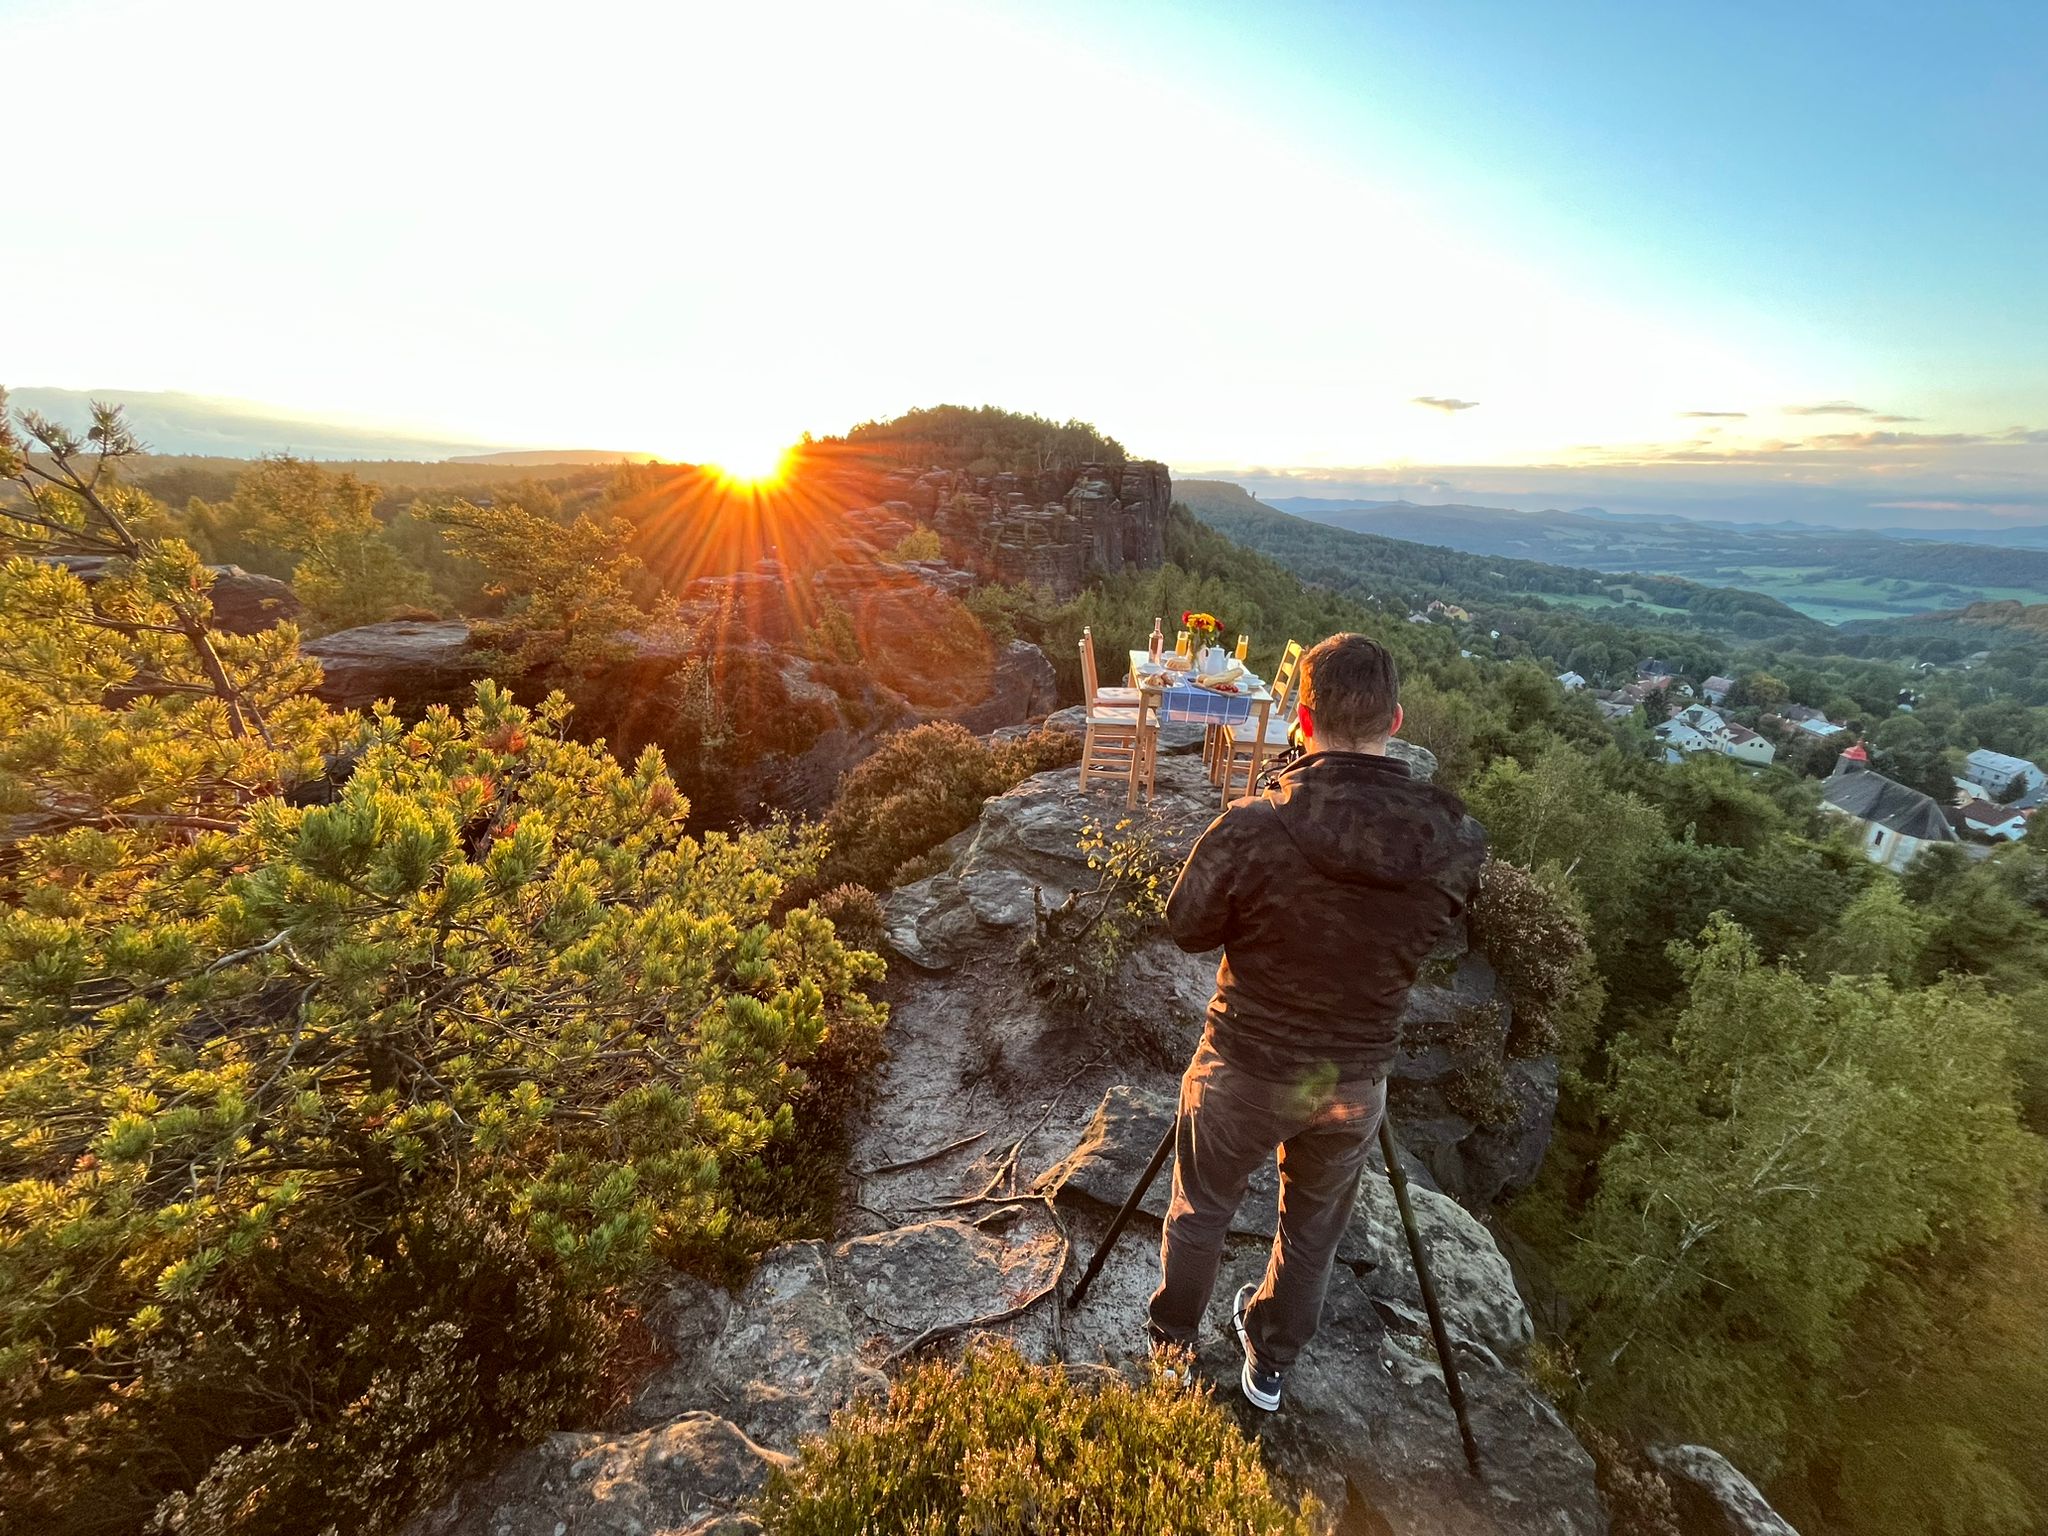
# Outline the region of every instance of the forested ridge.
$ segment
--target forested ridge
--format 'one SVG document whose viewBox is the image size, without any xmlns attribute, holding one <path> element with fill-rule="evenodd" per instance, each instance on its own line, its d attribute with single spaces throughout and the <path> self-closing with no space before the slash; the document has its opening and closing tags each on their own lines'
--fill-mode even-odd
<svg viewBox="0 0 2048 1536">
<path fill-rule="evenodd" d="M 0 807 L 9 839 L 0 853 L 0 1508 L 50 1531 L 386 1531 L 506 1447 L 601 1413 L 650 1346 L 641 1319 L 663 1275 L 732 1281 L 775 1241 L 834 1230 L 847 1124 L 887 1034 L 879 903 L 1008 785 L 1073 757 L 1067 737 L 992 743 L 939 723 L 885 737 L 821 819 L 707 823 L 660 750 L 625 761 L 580 736 L 567 697 L 519 695 L 533 669 L 602 682 L 625 636 L 665 624 L 692 655 L 724 642 L 678 609 L 658 552 L 720 532 L 711 503 L 653 499 L 665 466 L 407 487 L 402 506 L 351 471 L 267 460 L 219 481 L 158 479 L 111 408 L 85 432 L 11 416 L 0 436 Z M 1075 598 L 980 583 L 959 600 L 984 636 L 1042 644 L 1069 689 L 1081 626 L 1107 651 L 1190 608 L 1254 635 L 1256 661 L 1344 628 L 1378 635 L 1402 664 L 1407 726 L 1523 879 L 1508 983 L 1562 1066 L 1560 1125 L 1538 1184 L 1503 1213 L 1541 1323 L 1540 1380 L 1599 1453 L 1617 1531 L 1667 1531 L 1640 1446 L 1700 1439 L 1731 1454 L 1806 1533 L 2029 1533 L 2048 1519 L 2040 1405 L 2048 1399 L 2048 856 L 2031 840 L 1976 858 L 1937 847 L 1898 877 L 1876 868 L 1819 808 L 1815 760 L 1750 772 L 1718 757 L 1666 764 L 1640 717 L 1611 723 L 1552 674 L 1622 675 L 1654 655 L 1691 677 L 1731 670 L 1747 712 L 1795 699 L 1853 718 L 1886 769 L 1932 782 L 1969 746 L 2041 752 L 2048 712 L 2019 663 L 1934 675 L 1844 651 L 1780 604 L 1673 584 L 1685 614 L 1608 620 L 1518 599 L 1499 562 L 1325 531 L 1259 554 L 1182 509 L 1168 520 L 1164 565 L 1098 578 Z M 1066 1434 L 1162 1459 L 1198 1443 L 1260 1529 L 1295 1529 L 1236 1430 L 1155 1388 L 1072 1409 L 1061 1381 L 989 1355 L 906 1378 L 903 1402 L 850 1419 L 781 1494 L 786 1530 L 860 1473 L 867 1435 L 910 1457 L 988 1399 L 1027 1393 Z M 429 612 L 483 625 L 501 667 L 459 710 L 342 712 L 318 701 L 296 623 L 235 635 L 217 625 L 209 561 L 289 577 L 319 629 Z M 913 463 L 937 450 L 995 473 L 1122 448 L 1089 425 L 943 408 L 849 434 Z M 673 738 L 710 759 L 725 740 L 753 675 L 712 678 Z M 796 644 L 821 667 L 874 667 L 844 613 L 820 612 Z M 943 540 L 925 528 L 877 563 L 923 562 Z M 1471 621 L 1408 622 L 1431 597 L 1470 606 Z M 88 585 L 55 555 L 108 561 Z"/>
</svg>

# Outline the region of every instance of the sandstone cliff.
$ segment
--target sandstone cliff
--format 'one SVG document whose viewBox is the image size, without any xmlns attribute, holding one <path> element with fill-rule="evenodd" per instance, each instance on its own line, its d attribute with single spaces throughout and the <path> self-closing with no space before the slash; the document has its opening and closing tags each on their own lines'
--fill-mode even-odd
<svg viewBox="0 0 2048 1536">
<path fill-rule="evenodd" d="M 1072 471 L 979 475 L 943 468 L 889 471 L 882 479 L 882 508 L 936 528 L 972 571 L 984 580 L 1046 587 L 1059 597 L 1073 597 L 1092 576 L 1155 567 L 1163 563 L 1166 516 L 1173 496 L 1167 466 L 1154 461 L 1128 461 L 1117 465 L 1087 463 Z"/>
</svg>

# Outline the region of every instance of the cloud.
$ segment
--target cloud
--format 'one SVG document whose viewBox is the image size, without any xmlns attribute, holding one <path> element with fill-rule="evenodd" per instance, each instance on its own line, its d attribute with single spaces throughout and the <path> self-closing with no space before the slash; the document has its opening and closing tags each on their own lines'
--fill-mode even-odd
<svg viewBox="0 0 2048 1536">
<path fill-rule="evenodd" d="M 1460 399 L 1452 397 L 1421 396 L 1412 398 L 1413 403 L 1451 414 L 1475 408 L 1480 402 Z"/>
<path fill-rule="evenodd" d="M 1871 419 L 1879 423 L 1888 424 L 1918 423 L 1925 419 L 1920 417 L 1903 415 L 1884 414 L 1875 416 Z"/>
<path fill-rule="evenodd" d="M 1682 418 L 1691 419 L 1746 419 L 1749 413 L 1742 411 L 1690 410 L 1679 413 Z"/>
</svg>

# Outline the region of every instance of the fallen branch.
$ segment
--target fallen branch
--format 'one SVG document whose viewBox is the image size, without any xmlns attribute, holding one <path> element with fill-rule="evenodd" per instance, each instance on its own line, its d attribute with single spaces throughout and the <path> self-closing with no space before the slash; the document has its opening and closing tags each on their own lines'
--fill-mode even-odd
<svg viewBox="0 0 2048 1536">
<path fill-rule="evenodd" d="M 985 1128 L 929 1152 L 901 1161 L 864 1169 L 849 1170 L 854 1178 L 864 1179 L 904 1171 L 936 1161 L 952 1152 L 974 1143 L 987 1135 L 989 1131 Z"/>
</svg>

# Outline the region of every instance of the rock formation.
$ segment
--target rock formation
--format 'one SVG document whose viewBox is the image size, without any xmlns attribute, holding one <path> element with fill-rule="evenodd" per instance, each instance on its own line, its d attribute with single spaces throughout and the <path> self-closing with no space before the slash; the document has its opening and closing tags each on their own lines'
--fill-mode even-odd
<svg viewBox="0 0 2048 1536">
<path fill-rule="evenodd" d="M 290 584 L 277 578 L 250 572 L 236 564 L 208 566 L 215 579 L 209 593 L 215 628 L 234 634 L 252 634 L 299 616 L 302 607 Z M 68 554 L 50 557 L 51 563 L 63 565 L 89 586 L 98 583 L 112 561 L 112 556 Z"/>
<path fill-rule="evenodd" d="M 1214 964 L 1155 939 L 1125 958 L 1102 1004 L 1080 1020 L 1039 1001 L 1019 950 L 1037 909 L 1097 880 L 1077 846 L 1083 824 L 1123 819 L 1123 795 L 1107 783 L 1084 797 L 1068 770 L 1040 775 L 988 803 L 979 822 L 948 844 L 947 870 L 892 894 L 887 903 L 891 1056 L 855 1141 L 847 1220 L 835 1241 L 794 1243 L 770 1252 L 735 1296 L 678 1275 L 648 1316 L 666 1358 L 607 1432 L 550 1436 L 415 1525 L 411 1536 L 643 1535 L 753 1531 L 747 1508 L 766 1473 L 857 1394 L 884 1390 L 890 1367 L 922 1349 L 949 1349 L 976 1332 L 1003 1332 L 1029 1356 L 1085 1369 L 1131 1370 L 1144 1351 L 1143 1306 L 1157 1278 L 1158 1223 L 1170 1186 L 1162 1176 L 1079 1310 L 1062 1298 L 1172 1118 L 1175 1074 L 1198 1035 Z M 1401 1536 L 1592 1535 L 1608 1530 L 1590 1457 L 1522 1370 L 1534 1327 L 1500 1248 L 1464 1205 L 1429 1188 L 1427 1168 L 1404 1157 L 1479 1443 L 1483 1476 L 1468 1474 L 1389 1185 L 1376 1171 L 1366 1179 L 1338 1260 L 1321 1331 L 1290 1376 L 1286 1408 L 1271 1418 L 1237 1405 L 1235 1346 L 1221 1333 L 1227 1297 L 1262 1268 L 1276 1217 L 1277 1176 L 1269 1165 L 1237 1218 L 1198 1368 L 1285 1477 L 1316 1494 L 1344 1530 Z M 1418 1032 L 1413 1082 L 1442 1083 L 1442 1060 L 1494 1050 L 1501 1002 L 1482 959 L 1460 953 L 1422 993 L 1417 1010 L 1453 1018 L 1476 1006 L 1487 1020 L 1449 1045 Z M 1158 802 L 1138 817 L 1168 847 L 1184 846 L 1214 813 L 1200 761 L 1182 754 L 1160 762 Z M 1672 1474 L 1713 1484 L 1720 1507 L 1747 1508 L 1697 1448 L 1682 1448 Z M 1762 1523 L 1724 1527 L 1751 1536 L 1784 1531 Z"/>
<path fill-rule="evenodd" d="M 1716 1451 L 1701 1445 L 1650 1446 L 1645 1453 L 1652 1464 L 1665 1474 L 1676 1496 L 1679 1515 L 1689 1536 L 1798 1536 L 1798 1532 L 1772 1508 L 1752 1482 Z"/>
<path fill-rule="evenodd" d="M 693 630 L 620 637 L 620 655 L 592 674 L 541 670 L 514 682 L 515 693 L 531 699 L 560 686 L 578 706 L 572 725 L 582 735 L 602 737 L 625 759 L 650 744 L 663 747 L 686 790 L 719 822 L 771 808 L 818 814 L 828 806 L 845 771 L 866 757 L 885 733 L 928 719 L 954 720 L 978 735 L 1040 719 L 1057 704 L 1055 669 L 1039 648 L 1021 639 L 994 646 L 949 591 L 965 572 L 873 565 L 829 567 L 815 574 L 810 597 L 795 605 L 779 574 L 759 572 L 693 583 L 680 611 Z M 397 620 L 328 634 L 302 647 L 324 670 L 319 696 L 340 707 L 364 709 L 389 697 L 410 717 L 438 703 L 461 709 L 493 659 L 476 626 L 465 620 Z M 687 692 L 708 674 L 731 702 L 746 742 L 721 748 L 718 805 L 691 775 Z M 864 658 L 860 664 L 821 664 L 798 644 L 803 614 L 815 623 L 828 596 Z"/>
<path fill-rule="evenodd" d="M 986 580 L 1046 587 L 1059 597 L 1074 596 L 1092 575 L 1156 567 L 1163 562 L 1166 515 L 1172 498 L 1168 468 L 1156 461 L 1128 461 L 1117 465 L 1087 463 L 1072 471 L 983 475 L 942 468 L 891 471 L 882 478 L 881 506 L 851 514 L 880 540 L 897 527 L 908 533 L 913 518 L 937 529 L 975 574 Z"/>
</svg>

